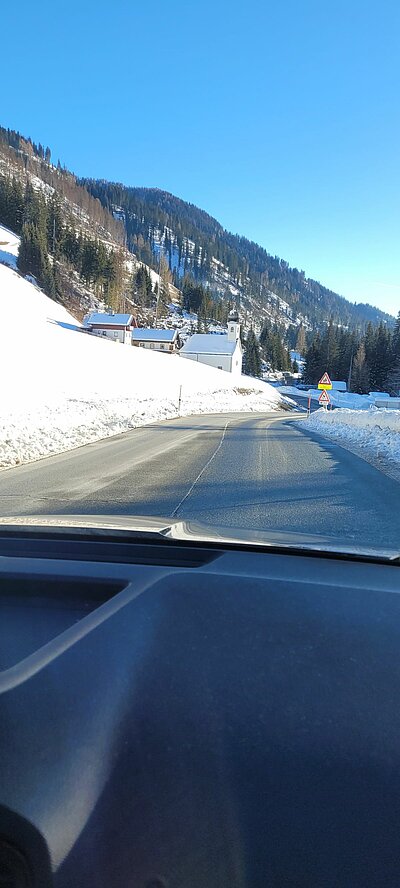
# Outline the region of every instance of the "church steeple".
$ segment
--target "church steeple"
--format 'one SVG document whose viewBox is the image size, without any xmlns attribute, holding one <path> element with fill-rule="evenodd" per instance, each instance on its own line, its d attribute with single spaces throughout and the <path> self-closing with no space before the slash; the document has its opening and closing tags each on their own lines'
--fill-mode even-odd
<svg viewBox="0 0 400 888">
<path fill-rule="evenodd" d="M 237 341 L 240 337 L 240 326 L 238 313 L 236 309 L 233 309 L 229 312 L 227 321 L 228 329 L 228 341 Z"/>
</svg>

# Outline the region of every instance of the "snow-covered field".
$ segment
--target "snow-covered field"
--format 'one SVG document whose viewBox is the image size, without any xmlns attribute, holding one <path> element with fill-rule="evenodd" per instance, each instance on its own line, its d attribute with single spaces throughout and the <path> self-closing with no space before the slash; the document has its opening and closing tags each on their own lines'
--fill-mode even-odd
<svg viewBox="0 0 400 888">
<path fill-rule="evenodd" d="M 313 413 L 305 420 L 307 428 L 335 439 L 344 444 L 355 445 L 363 450 L 365 454 L 378 459 L 388 459 L 400 463 L 400 410 L 388 409 L 380 409 L 370 406 L 368 410 L 348 409 L 329 411 L 321 409 Z"/>
<path fill-rule="evenodd" d="M 277 390 L 259 380 L 244 376 L 233 378 L 230 374 L 174 356 L 153 354 L 141 349 L 124 346 L 83 333 L 81 326 L 65 308 L 46 297 L 34 284 L 24 279 L 11 267 L 0 263 L 0 371 L 2 383 L 0 405 L 0 466 L 10 466 L 73 448 L 153 421 L 177 416 L 179 397 L 181 390 L 181 415 L 230 411 L 265 411 L 278 408 L 282 402 Z M 18 248 L 18 238 L 0 226 L 1 259 L 13 266 Z"/>
<path fill-rule="evenodd" d="M 17 260 L 20 240 L 18 236 L 8 229 L 0 225 L 0 262 L 5 264 L 12 268 L 17 268 Z"/>
</svg>

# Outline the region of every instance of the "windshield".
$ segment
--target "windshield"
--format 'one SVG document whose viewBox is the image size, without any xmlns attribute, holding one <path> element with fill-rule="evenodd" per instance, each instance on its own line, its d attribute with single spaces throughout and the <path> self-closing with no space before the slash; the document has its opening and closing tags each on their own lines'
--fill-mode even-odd
<svg viewBox="0 0 400 888">
<path fill-rule="evenodd" d="M 398 116 L 398 7 L 390 2 L 380 14 L 356 1 L 349 6 L 283 2 L 278 9 L 259 4 L 203 4 L 202 10 L 173 1 L 170 10 L 116 6 L 111 14 L 87 2 L 78 35 L 73 13 L 64 21 L 55 13 L 44 31 L 25 1 L 19 25 L 21 46 L 17 72 L 11 45 L 3 48 L 3 69 L 10 72 L 9 86 L 3 90 L 0 135 L 0 518 L 10 523 L 37 518 L 126 519 L 127 526 L 144 517 L 178 522 L 247 541 L 263 539 L 350 551 L 399 552 L 400 434 L 400 286 L 398 264 Z M 35 107 L 26 82 L 35 69 Z M 104 45 L 116 52 L 105 64 Z"/>
</svg>

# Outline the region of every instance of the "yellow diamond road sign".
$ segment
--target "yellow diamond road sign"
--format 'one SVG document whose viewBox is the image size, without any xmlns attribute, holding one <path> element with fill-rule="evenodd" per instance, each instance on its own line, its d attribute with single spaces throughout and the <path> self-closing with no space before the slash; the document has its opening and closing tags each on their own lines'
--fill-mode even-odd
<svg viewBox="0 0 400 888">
<path fill-rule="evenodd" d="M 327 390 L 331 390 L 332 388 L 332 384 L 329 376 L 327 372 L 325 372 L 319 381 L 318 385 L 318 389 Z"/>
</svg>

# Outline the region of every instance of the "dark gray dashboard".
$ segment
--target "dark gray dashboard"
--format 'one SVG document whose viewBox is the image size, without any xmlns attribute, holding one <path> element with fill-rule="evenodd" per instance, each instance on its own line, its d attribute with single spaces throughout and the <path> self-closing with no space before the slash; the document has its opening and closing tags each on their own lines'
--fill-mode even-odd
<svg viewBox="0 0 400 888">
<path fill-rule="evenodd" d="M 0 541 L 0 795 L 1 866 L 16 878 L 8 884 L 73 888 L 208 888 L 257 886 L 395 886 L 399 884 L 398 824 L 400 813 L 400 607 L 398 566 L 346 559 L 219 546 L 113 542 L 37 534 L 30 537 L 15 535 Z"/>
</svg>

